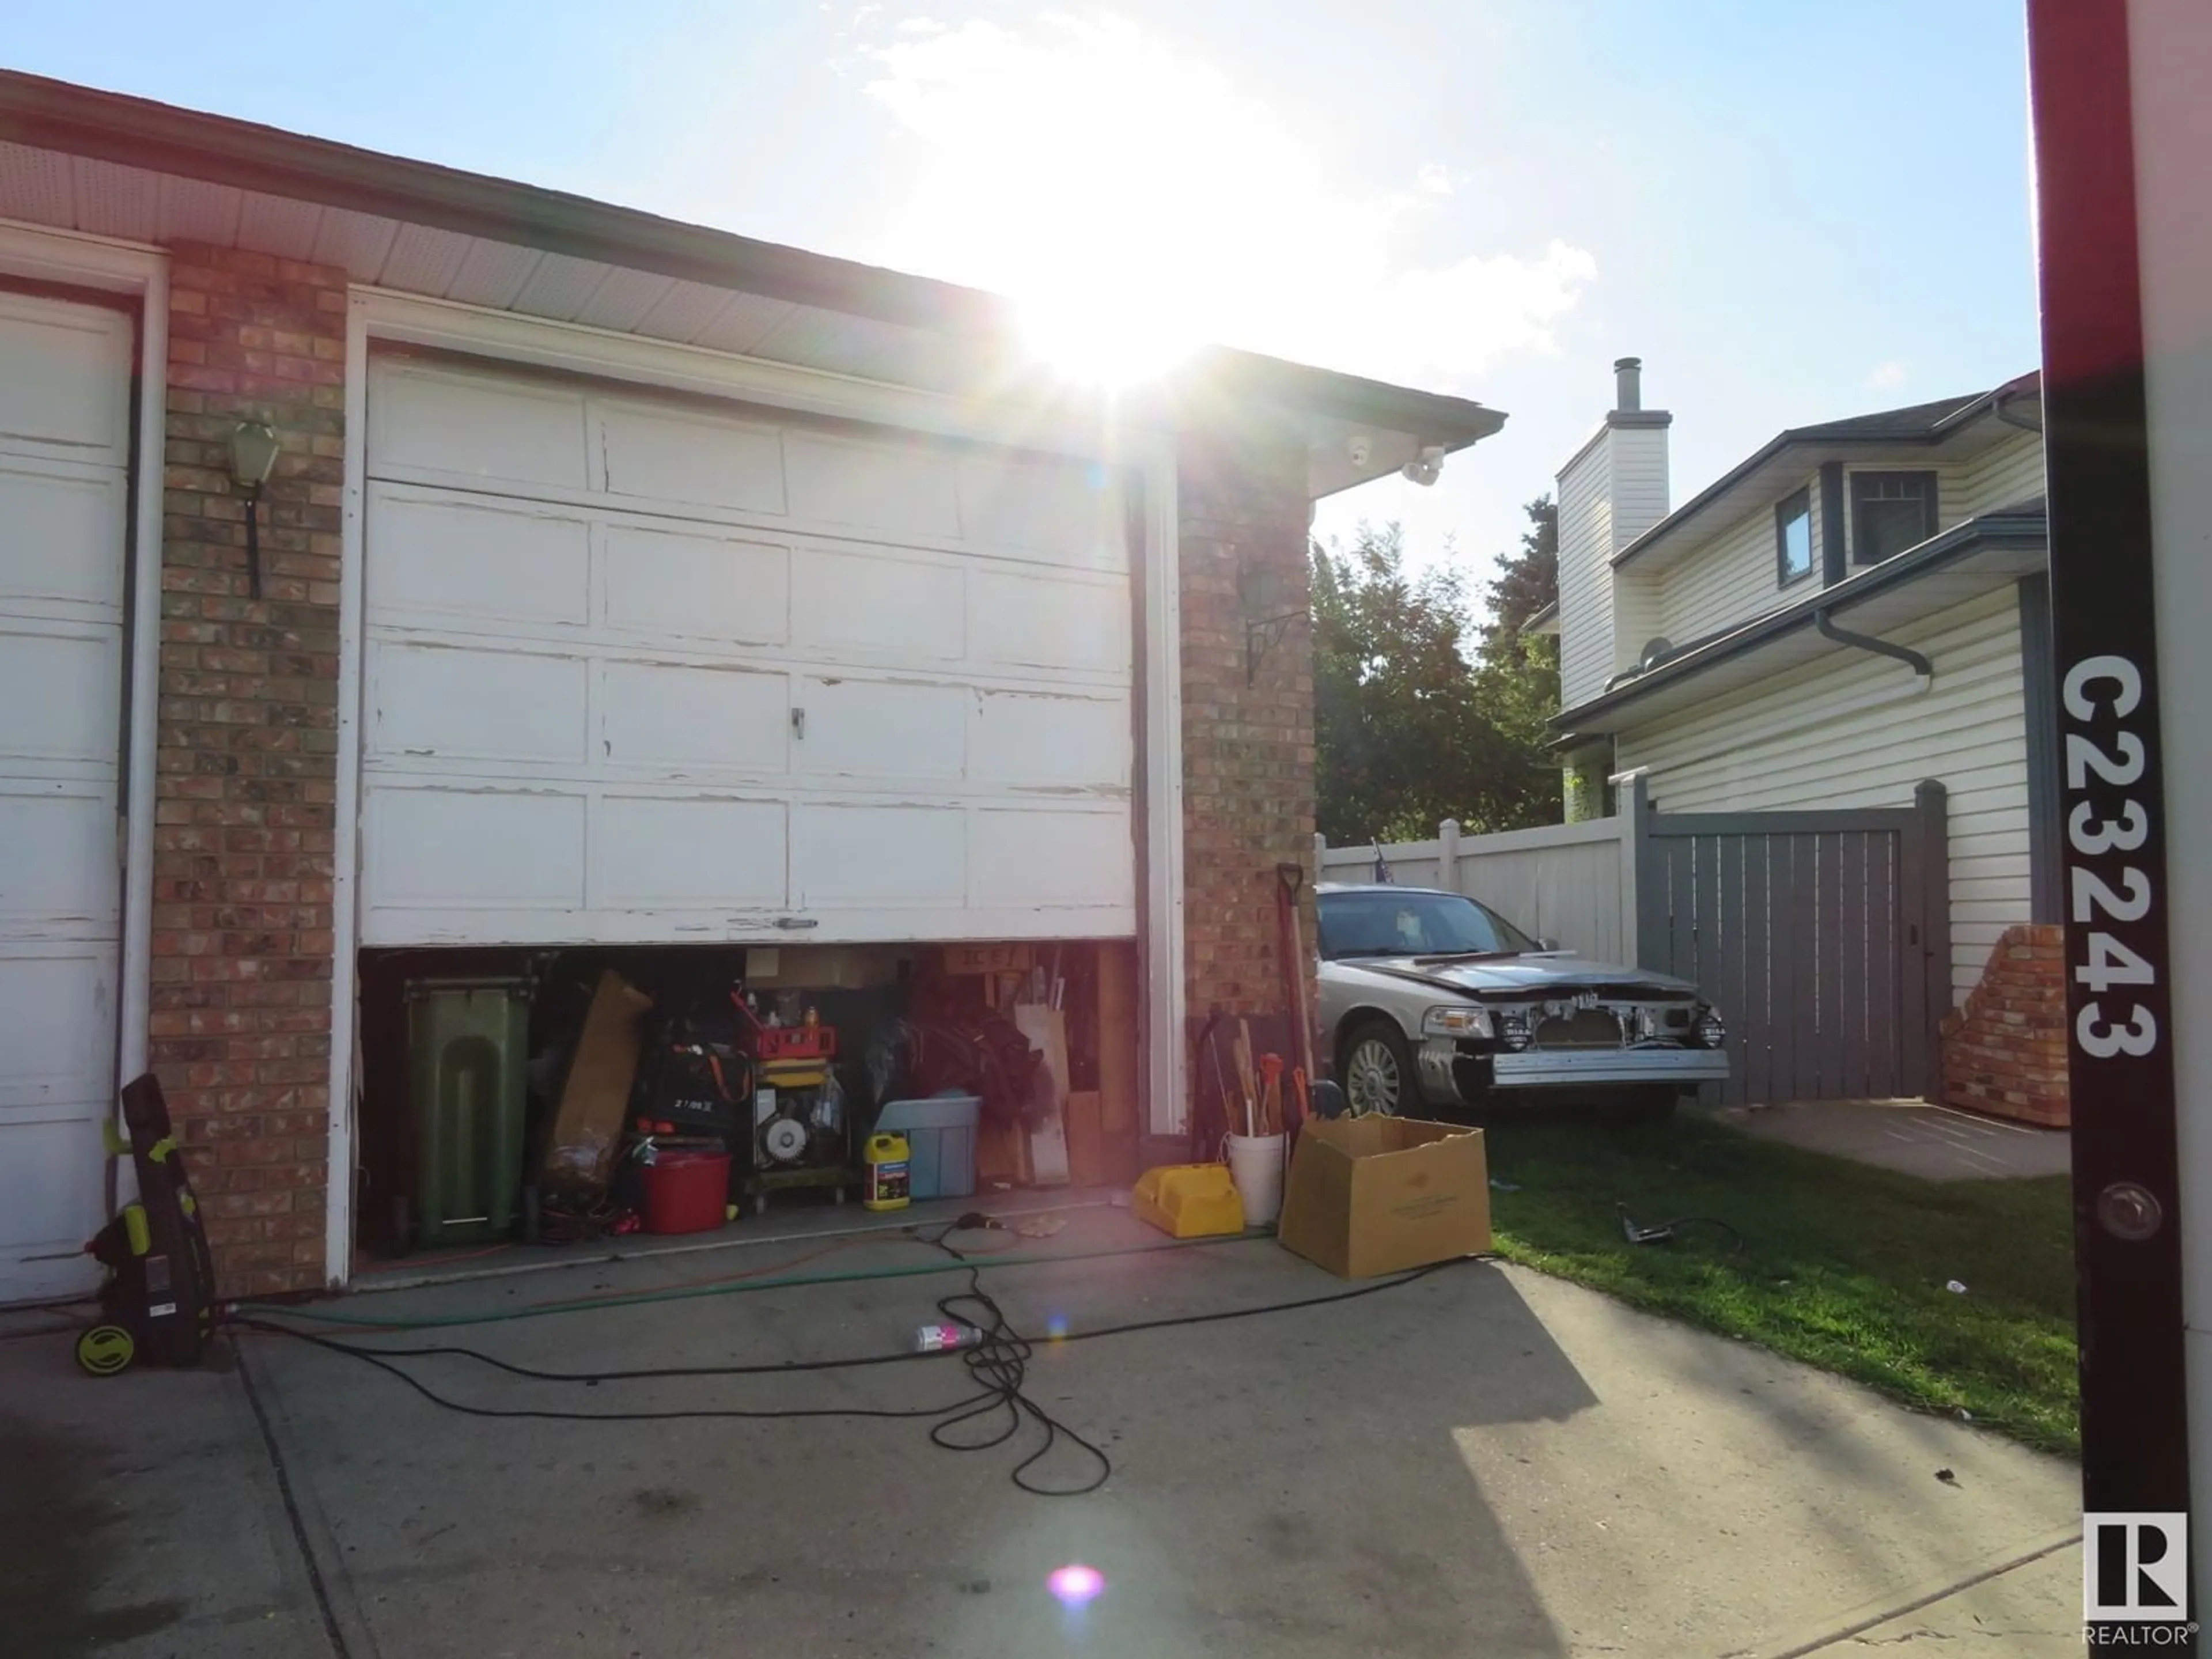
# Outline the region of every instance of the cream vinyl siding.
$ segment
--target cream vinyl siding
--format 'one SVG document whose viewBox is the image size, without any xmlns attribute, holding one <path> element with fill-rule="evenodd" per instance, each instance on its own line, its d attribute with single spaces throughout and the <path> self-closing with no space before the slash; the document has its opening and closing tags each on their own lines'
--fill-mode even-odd
<svg viewBox="0 0 2212 1659">
<path fill-rule="evenodd" d="M 1563 706 L 1571 707 L 1597 696 L 1613 672 L 1613 631 L 1612 512 L 1608 489 L 1609 453 L 1602 434 L 1559 476 L 1559 573 Z"/>
<path fill-rule="evenodd" d="M 1820 569 L 1820 520 L 1817 478 L 1808 477 L 1814 497 L 1814 575 L 1784 588 L 1778 586 L 1774 505 L 1792 491 L 1784 491 L 1759 507 L 1729 530 L 1673 565 L 1662 577 L 1661 631 L 1677 646 L 1747 622 L 1814 590 Z"/>
<path fill-rule="evenodd" d="M 1610 468 L 1613 506 L 1612 541 L 1608 559 L 1663 519 L 1668 512 L 1668 430 L 1664 428 L 1626 426 L 1610 428 L 1607 440 L 1612 452 Z"/>
<path fill-rule="evenodd" d="M 2043 447 L 2039 436 L 2021 430 L 1986 452 L 1967 465 L 1948 471 L 1940 483 L 1939 519 L 1943 527 L 2045 495 Z"/>
<path fill-rule="evenodd" d="M 1729 811 L 1910 805 L 1921 779 L 1939 779 L 1948 790 L 1953 990 L 1960 1001 L 1978 981 L 2003 929 L 2031 920 L 2027 754 L 2017 594 L 2010 586 L 1889 635 L 1929 655 L 1936 669 L 1934 688 L 1924 696 L 1855 711 L 1855 704 L 1900 694 L 1911 674 L 1898 662 L 1857 653 L 1839 655 L 1619 738 L 1618 765 L 1649 769 L 1651 795 L 1662 812 Z M 1824 706 L 1835 711 L 1832 721 L 1804 726 Z"/>
<path fill-rule="evenodd" d="M 1604 555 L 1607 568 L 1618 552 L 1666 516 L 1668 500 L 1668 433 L 1664 428 L 1620 427 L 1608 431 L 1612 494 L 1611 539 Z M 1652 578 L 1633 570 L 1613 573 L 1613 673 L 1636 665 L 1646 643 L 1664 631 L 1661 623 L 1661 589 Z"/>
</svg>

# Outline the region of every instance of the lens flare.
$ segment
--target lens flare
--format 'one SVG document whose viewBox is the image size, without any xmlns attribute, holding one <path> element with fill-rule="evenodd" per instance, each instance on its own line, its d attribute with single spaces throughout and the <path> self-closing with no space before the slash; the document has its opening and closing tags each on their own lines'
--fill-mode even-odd
<svg viewBox="0 0 2212 1659">
<path fill-rule="evenodd" d="M 1073 1610 L 1086 1606 L 1102 1594 L 1105 1586 L 1104 1576 L 1097 1569 L 1079 1564 L 1070 1564 L 1053 1571 L 1046 1579 L 1048 1589 L 1065 1607 Z"/>
<path fill-rule="evenodd" d="M 1063 1314 L 1054 1313 L 1047 1318 L 1046 1328 L 1048 1337 L 1055 1340 L 1065 1340 L 1071 1328 L 1069 1319 Z"/>
</svg>

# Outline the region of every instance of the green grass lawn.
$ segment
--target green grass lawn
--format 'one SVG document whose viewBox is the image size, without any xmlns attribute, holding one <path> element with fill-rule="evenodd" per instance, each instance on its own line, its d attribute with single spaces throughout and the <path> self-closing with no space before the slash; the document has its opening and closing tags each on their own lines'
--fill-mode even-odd
<svg viewBox="0 0 2212 1659">
<path fill-rule="evenodd" d="M 1498 1251 L 1507 1259 L 1601 1290 L 1640 1308 L 1753 1342 L 1872 1386 L 1905 1404 L 1951 1416 L 1964 1408 L 1976 1422 L 2039 1449 L 2079 1455 L 2072 1238 L 2068 1183 L 2063 1177 L 1937 1183 L 1755 1139 L 1687 1111 L 1674 1122 L 1626 1127 L 1583 1118 L 1492 1122 L 1486 1134 L 1491 1175 L 1519 1188 L 1492 1191 Z M 1687 1226 L 1672 1245 L 1629 1246 L 1615 1205 L 1646 1225 L 1692 1214 L 1725 1220 L 1742 1236 L 1741 1253 L 1717 1227 Z"/>
</svg>

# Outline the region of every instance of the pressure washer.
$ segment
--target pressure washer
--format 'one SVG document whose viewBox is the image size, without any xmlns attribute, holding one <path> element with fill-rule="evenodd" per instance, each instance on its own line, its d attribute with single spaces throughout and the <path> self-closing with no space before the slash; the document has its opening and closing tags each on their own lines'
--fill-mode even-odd
<svg viewBox="0 0 2212 1659">
<path fill-rule="evenodd" d="M 98 1297 L 103 1318 L 80 1335 L 75 1351 L 81 1368 L 96 1377 L 118 1374 L 141 1358 L 171 1367 L 196 1365 L 214 1326 L 216 1283 L 205 1231 L 160 1084 L 150 1073 L 133 1080 L 122 1091 L 123 1128 L 119 1133 L 112 1120 L 103 1126 L 110 1157 L 131 1155 L 139 1197 L 125 1206 L 84 1249 L 107 1270 Z"/>
</svg>

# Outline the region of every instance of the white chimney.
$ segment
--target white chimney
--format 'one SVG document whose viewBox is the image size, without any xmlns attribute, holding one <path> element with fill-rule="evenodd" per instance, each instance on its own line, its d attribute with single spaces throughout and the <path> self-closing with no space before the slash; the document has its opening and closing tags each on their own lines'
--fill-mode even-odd
<svg viewBox="0 0 2212 1659">
<path fill-rule="evenodd" d="M 1569 708 L 1600 695 L 1613 675 L 1634 664 L 1657 629 L 1656 596 L 1632 573 L 1614 573 L 1611 559 L 1667 514 L 1668 503 L 1668 439 L 1671 414 L 1642 408 L 1640 358 L 1624 357 L 1614 362 L 1615 401 L 1601 424 L 1557 475 L 1562 704 Z"/>
</svg>

